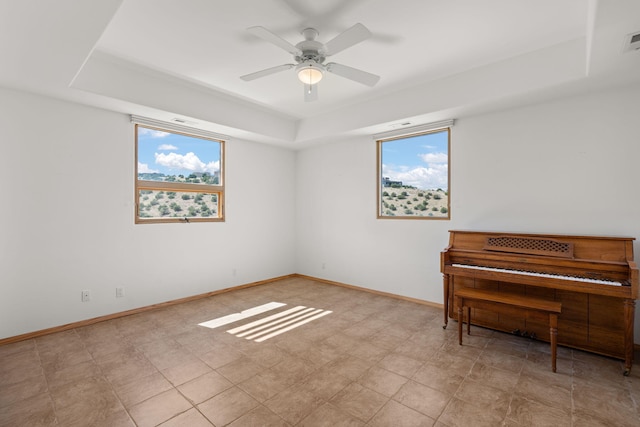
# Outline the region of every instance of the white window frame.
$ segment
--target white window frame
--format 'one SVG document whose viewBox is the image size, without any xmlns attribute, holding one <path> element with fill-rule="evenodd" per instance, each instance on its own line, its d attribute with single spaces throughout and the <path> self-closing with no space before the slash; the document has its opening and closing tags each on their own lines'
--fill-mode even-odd
<svg viewBox="0 0 640 427">
<path fill-rule="evenodd" d="M 132 116 L 131 120 L 134 124 L 135 142 L 135 171 L 134 175 L 135 185 L 134 201 L 135 209 L 135 224 L 210 222 L 225 222 L 225 144 L 229 137 L 193 128 L 136 116 Z M 138 178 L 138 126 L 148 129 L 182 135 L 199 139 L 209 140 L 220 144 L 220 170 L 218 184 L 212 184 L 142 180 Z M 181 217 L 156 217 L 146 218 L 140 216 L 140 192 L 144 190 L 204 194 L 211 195 L 217 195 L 217 212 L 211 217 L 190 217 L 186 215 Z"/>
</svg>

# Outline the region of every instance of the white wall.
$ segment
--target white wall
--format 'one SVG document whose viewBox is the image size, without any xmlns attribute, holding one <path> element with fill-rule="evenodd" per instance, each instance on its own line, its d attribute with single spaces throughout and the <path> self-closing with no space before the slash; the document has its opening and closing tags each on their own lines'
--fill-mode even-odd
<svg viewBox="0 0 640 427">
<path fill-rule="evenodd" d="M 640 238 L 640 127 L 639 114 L 640 85 L 605 92 L 480 116 L 459 119 L 452 130 L 451 169 L 451 221 L 376 220 L 376 148 L 373 139 L 361 137 L 311 148 L 297 153 L 297 269 L 299 273 L 435 302 L 442 303 L 442 280 L 439 268 L 439 253 L 448 245 L 448 229 L 461 229 L 629 236 Z M 640 313 L 636 317 L 635 340 L 640 343 Z M 636 260 L 640 260 L 640 246 L 634 245 Z"/>
<path fill-rule="evenodd" d="M 226 156 L 226 223 L 134 225 L 134 131 L 128 116 L 0 88 L 0 217 L 0 338 L 7 337 L 161 302 L 294 273 L 294 152 L 239 140 L 228 141 Z M 91 290 L 92 302 L 82 304 L 79 293 L 84 289 Z M 116 286 L 125 287 L 125 297 L 115 299 Z"/>
<path fill-rule="evenodd" d="M 133 129 L 128 116 L 0 88 L 0 269 L 0 338 L 6 337 L 295 272 L 438 303 L 442 302 L 442 284 L 438 255 L 448 242 L 448 229 L 462 229 L 640 236 L 640 169 L 636 166 L 640 157 L 639 86 L 615 90 L 476 117 L 459 117 L 452 133 L 451 221 L 376 220 L 376 145 L 369 137 L 360 137 L 294 152 L 236 139 L 227 144 L 227 219 L 226 223 L 137 225 L 133 224 Z M 80 290 L 92 291 L 92 302 L 80 303 Z M 116 286 L 125 286 L 126 298 L 115 299 Z M 636 342 L 640 342 L 640 314 L 636 318 Z M 640 247 L 635 244 L 636 259 L 640 259 Z"/>
</svg>

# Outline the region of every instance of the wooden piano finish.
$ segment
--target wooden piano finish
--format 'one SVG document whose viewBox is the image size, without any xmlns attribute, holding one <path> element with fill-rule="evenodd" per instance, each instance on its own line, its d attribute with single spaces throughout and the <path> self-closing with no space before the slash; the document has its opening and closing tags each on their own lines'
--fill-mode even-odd
<svg viewBox="0 0 640 427">
<path fill-rule="evenodd" d="M 562 303 L 562 312 L 558 318 L 558 344 L 625 360 L 625 376 L 629 373 L 633 362 L 635 301 L 638 296 L 638 270 L 633 257 L 633 237 L 586 236 L 466 231 L 451 230 L 449 245 L 441 254 L 441 271 L 443 275 L 445 328 L 449 318 L 458 318 L 453 297 L 455 290 L 461 287 L 496 290 L 501 292 L 538 297 Z M 473 324 L 507 332 L 518 330 L 533 333 L 543 341 L 548 334 L 548 325 L 513 315 L 508 316 L 474 308 Z M 551 277 L 542 277 L 523 272 L 543 273 Z M 620 282 L 618 285 L 599 283 L 603 281 Z"/>
</svg>

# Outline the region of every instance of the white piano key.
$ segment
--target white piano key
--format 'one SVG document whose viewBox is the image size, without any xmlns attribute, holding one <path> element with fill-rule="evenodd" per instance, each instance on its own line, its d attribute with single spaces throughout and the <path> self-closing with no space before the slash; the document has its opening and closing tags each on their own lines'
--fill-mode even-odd
<svg viewBox="0 0 640 427">
<path fill-rule="evenodd" d="M 588 278 L 584 277 L 580 277 L 542 273 L 526 271 L 505 269 L 473 265 L 459 264 L 452 264 L 453 267 L 462 268 L 490 271 L 531 276 L 549 278 L 590 283 L 614 286 L 622 286 L 623 284 L 619 282 Z"/>
</svg>

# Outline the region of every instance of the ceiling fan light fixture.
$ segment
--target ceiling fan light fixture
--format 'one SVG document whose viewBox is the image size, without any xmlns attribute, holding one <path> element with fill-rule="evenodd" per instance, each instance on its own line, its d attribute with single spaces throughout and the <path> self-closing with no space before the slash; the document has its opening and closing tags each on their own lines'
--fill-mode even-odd
<svg viewBox="0 0 640 427">
<path fill-rule="evenodd" d="M 323 77 L 323 69 L 317 63 L 311 62 L 305 62 L 298 65 L 297 70 L 297 75 L 299 80 L 303 83 L 309 85 L 313 85 L 318 83 Z"/>
</svg>

